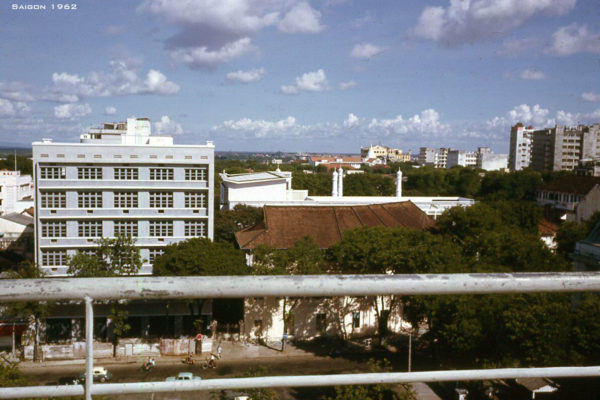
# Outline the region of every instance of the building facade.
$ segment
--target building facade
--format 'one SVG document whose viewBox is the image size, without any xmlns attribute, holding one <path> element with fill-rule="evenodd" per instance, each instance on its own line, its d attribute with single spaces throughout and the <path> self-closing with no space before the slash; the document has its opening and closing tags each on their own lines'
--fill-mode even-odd
<svg viewBox="0 0 600 400">
<path fill-rule="evenodd" d="M 576 127 L 565 127 L 557 124 L 554 128 L 550 128 L 534 131 L 533 134 L 531 156 L 531 166 L 534 170 L 541 171 L 549 171 L 572 170 L 576 169 L 580 161 L 586 159 L 594 160 L 600 158 L 600 123 L 589 126 L 580 125 Z"/>
<path fill-rule="evenodd" d="M 533 134 L 534 130 L 532 126 L 524 127 L 522 123 L 518 123 L 511 128 L 508 166 L 511 171 L 518 171 L 530 166 L 532 154 L 532 148 Z"/>
<path fill-rule="evenodd" d="M 468 152 L 464 150 L 448 150 L 447 157 L 446 168 L 451 168 L 455 166 L 469 167 L 473 167 L 477 166 L 478 152 Z"/>
<path fill-rule="evenodd" d="M 35 260 L 49 276 L 66 276 L 68 268 L 68 257 L 93 249 L 98 239 L 120 235 L 134 237 L 144 262 L 140 274 L 151 274 L 153 261 L 167 245 L 194 237 L 213 238 L 213 211 L 214 147 L 210 141 L 203 145 L 174 145 L 171 136 L 151 136 L 149 119 L 128 118 L 127 122 L 110 124 L 81 135 L 80 143 L 54 143 L 49 139 L 32 143 L 35 190 Z"/>
<path fill-rule="evenodd" d="M 404 153 L 401 149 L 391 148 L 387 146 L 377 145 L 375 146 L 361 147 L 361 158 L 371 158 L 372 156 L 386 160 L 394 162 L 410 162 L 411 158 L 410 153 Z"/>
<path fill-rule="evenodd" d="M 20 213 L 24 210 L 33 206 L 33 201 L 34 187 L 31 175 L 21 175 L 20 171 L 0 170 L 0 215 L 3 215 L 13 213 Z"/>
</svg>

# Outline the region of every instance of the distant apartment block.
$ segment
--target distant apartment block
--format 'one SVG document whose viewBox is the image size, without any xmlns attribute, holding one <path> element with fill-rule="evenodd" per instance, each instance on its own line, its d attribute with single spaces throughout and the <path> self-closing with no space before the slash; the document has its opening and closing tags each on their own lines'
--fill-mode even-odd
<svg viewBox="0 0 600 400">
<path fill-rule="evenodd" d="M 493 153 L 489 147 L 479 147 L 477 151 L 476 158 L 476 164 L 477 168 L 489 171 L 502 170 L 506 170 L 508 166 L 508 154 L 497 154 Z"/>
<path fill-rule="evenodd" d="M 476 152 L 471 152 L 464 150 L 460 150 L 449 148 L 439 148 L 438 152 L 434 148 L 422 147 L 419 154 L 419 165 L 432 166 L 436 168 L 451 168 L 455 166 L 470 167 L 475 167 L 490 171 L 493 170 L 501 170 L 506 169 L 508 156 L 505 154 L 494 154 L 489 147 L 479 147 Z"/>
<path fill-rule="evenodd" d="M 455 166 L 469 167 L 473 167 L 477 166 L 477 152 L 468 152 L 464 150 L 449 150 L 447 157 L 446 168 L 451 168 Z"/>
<path fill-rule="evenodd" d="M 98 239 L 126 235 L 134 238 L 144 261 L 140 274 L 151 274 L 154 260 L 167 245 L 194 237 L 213 238 L 213 202 L 214 146 L 210 141 L 203 145 L 174 145 L 172 137 L 151 135 L 150 121 L 145 118 L 129 118 L 126 122 L 110 123 L 80 136 L 80 143 L 54 143 L 48 139 L 32 143 L 35 189 L 35 260 L 49 276 L 63 276 L 67 274 L 69 256 L 93 250 Z"/>
<path fill-rule="evenodd" d="M 436 155 L 435 162 L 435 167 L 438 168 L 446 168 L 447 166 L 447 162 L 448 152 L 452 149 L 448 148 L 440 148 Z"/>
<path fill-rule="evenodd" d="M 548 171 L 571 170 L 576 169 L 582 160 L 595 160 L 600 159 L 600 123 L 589 126 L 579 125 L 575 127 L 565 127 L 557 124 L 554 128 L 534 130 L 530 127 L 526 129 L 520 124 L 516 124 L 511 130 L 510 153 L 510 160 L 509 165 L 512 170 L 518 170 L 528 166 L 537 171 Z"/>
<path fill-rule="evenodd" d="M 33 206 L 33 201 L 34 187 L 31 175 L 21 175 L 20 171 L 0 170 L 0 215 L 4 215 L 14 213 L 20 213 Z"/>
<path fill-rule="evenodd" d="M 419 164 L 425 166 L 435 166 L 436 162 L 436 150 L 433 148 L 425 147 L 421 147 L 419 153 Z"/>
<path fill-rule="evenodd" d="M 530 166 L 532 153 L 532 148 L 533 134 L 534 130 L 532 126 L 525 127 L 520 122 L 511 128 L 510 138 L 509 159 L 508 166 L 511 171 L 518 171 Z"/>
</svg>

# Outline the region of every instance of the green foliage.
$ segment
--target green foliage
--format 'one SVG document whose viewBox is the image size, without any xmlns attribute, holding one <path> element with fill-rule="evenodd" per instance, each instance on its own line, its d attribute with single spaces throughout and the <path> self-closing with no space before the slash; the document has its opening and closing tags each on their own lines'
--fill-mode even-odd
<svg viewBox="0 0 600 400">
<path fill-rule="evenodd" d="M 247 389 L 246 391 L 252 400 L 277 400 L 277 395 L 274 389 L 270 388 L 260 388 L 256 389 Z M 257 365 L 248 369 L 243 375 L 243 377 L 255 377 L 266 376 L 270 375 L 269 369 L 266 367 L 261 365 Z"/>
<path fill-rule="evenodd" d="M 294 172 L 292 176 L 292 187 L 296 190 L 308 190 L 308 194 L 314 196 L 326 196 L 331 194 L 332 184 L 332 178 L 331 174 L 322 173 L 306 174 L 302 172 Z"/>
<path fill-rule="evenodd" d="M 243 275 L 249 272 L 246 266 L 244 253 L 240 250 L 235 248 L 230 244 L 225 242 L 214 242 L 205 238 L 194 238 L 167 246 L 164 253 L 155 259 L 153 274 L 160 276 L 180 276 L 201 275 L 206 276 L 229 275 Z"/>
<path fill-rule="evenodd" d="M 487 200 L 502 200 L 525 201 L 536 201 L 536 189 L 542 184 L 542 176 L 539 172 L 526 170 L 508 173 L 496 171 L 486 172 L 485 176 L 482 178 L 480 190 L 478 194 L 479 198 Z"/>
<path fill-rule="evenodd" d="M 266 246 L 258 246 L 254 252 L 253 273 L 257 275 L 275 275 L 288 274 L 292 275 L 317 274 L 325 272 L 324 255 L 324 251 L 318 247 L 313 238 L 307 236 L 296 242 L 292 248 L 279 250 Z"/>
<path fill-rule="evenodd" d="M 215 213 L 214 227 L 215 233 L 214 235 L 215 241 L 223 241 L 235 244 L 235 232 L 236 232 L 259 222 L 263 219 L 263 209 L 239 204 L 231 210 L 220 210 Z"/>
<path fill-rule="evenodd" d="M 0 364 L 0 387 L 10 387 L 25 386 L 27 382 L 26 381 L 21 372 L 16 365 L 1 361 Z"/>
<path fill-rule="evenodd" d="M 391 177 L 376 173 L 366 173 L 364 174 L 354 174 L 345 176 L 343 182 L 343 190 L 345 196 L 393 196 L 395 193 L 395 179 Z M 331 178 L 329 184 L 329 194 L 331 191 Z"/>
<path fill-rule="evenodd" d="M 556 248 L 557 253 L 565 257 L 574 252 L 576 242 L 585 239 L 592 231 L 596 224 L 600 222 L 600 212 L 595 212 L 588 220 L 581 223 L 573 222 L 564 222 L 560 227 L 556 235 L 557 249 Z"/>
<path fill-rule="evenodd" d="M 398 385 L 395 389 L 390 385 L 378 384 L 380 385 L 365 385 L 339 386 L 334 387 L 335 393 L 334 397 L 324 396 L 320 400 L 416 400 L 415 393 L 406 385 Z M 370 372 L 392 372 L 391 365 L 388 360 L 376 361 L 372 359 L 369 362 Z"/>
<path fill-rule="evenodd" d="M 139 248 L 135 246 L 135 239 L 128 236 L 118 236 L 115 238 L 102 238 L 96 241 L 97 247 L 94 254 L 79 253 L 70 258 L 68 273 L 78 277 L 111 277 L 125 275 L 133 275 L 137 273 L 142 265 Z"/>
<path fill-rule="evenodd" d="M 27 154 L 18 154 L 22 152 L 19 151 L 16 156 L 17 166 L 17 170 L 21 172 L 22 175 L 28 174 L 29 175 L 33 175 L 33 162 L 31 158 L 31 153 Z M 7 158 L 0 160 L 0 169 L 14 170 L 15 166 L 15 157 L 13 152 L 11 152 L 3 155 Z"/>
</svg>

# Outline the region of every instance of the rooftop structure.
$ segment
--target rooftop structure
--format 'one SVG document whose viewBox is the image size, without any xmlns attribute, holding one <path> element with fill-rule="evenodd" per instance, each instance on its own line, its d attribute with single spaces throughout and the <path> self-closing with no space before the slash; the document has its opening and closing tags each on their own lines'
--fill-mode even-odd
<svg viewBox="0 0 600 400">
<path fill-rule="evenodd" d="M 555 209 L 561 212 L 564 216 L 564 220 L 581 222 L 590 218 L 592 214 L 600 209 L 600 177 L 580 176 L 566 176 L 559 179 L 544 184 L 539 187 L 537 193 L 537 202 L 539 205 Z"/>
<path fill-rule="evenodd" d="M 173 145 L 172 137 L 151 135 L 149 119 L 144 118 L 129 118 L 127 122 L 111 123 L 82 135 L 79 143 L 54 143 L 49 139 L 33 143 L 33 155 L 35 183 L 35 260 L 51 276 L 63 276 L 67 274 L 68 258 L 79 252 L 91 251 L 99 238 L 109 238 L 121 235 L 134 237 L 144 262 L 140 274 L 150 274 L 155 257 L 162 254 L 164 246 L 193 237 L 213 237 L 213 184 L 214 146 L 210 141 L 203 145 Z"/>
</svg>

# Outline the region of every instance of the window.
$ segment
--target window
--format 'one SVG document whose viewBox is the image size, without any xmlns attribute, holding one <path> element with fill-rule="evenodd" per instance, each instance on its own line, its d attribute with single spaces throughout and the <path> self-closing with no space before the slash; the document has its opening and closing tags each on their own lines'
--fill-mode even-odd
<svg viewBox="0 0 600 400">
<path fill-rule="evenodd" d="M 124 192 L 118 191 L 120 192 L 114 192 L 114 208 L 138 208 L 138 192 L 130 192 L 122 191 Z"/>
<path fill-rule="evenodd" d="M 173 180 L 173 168 L 150 168 L 150 180 Z"/>
<path fill-rule="evenodd" d="M 42 250 L 42 266 L 63 266 L 67 264 L 67 255 L 66 250 L 62 249 L 63 250 Z"/>
<path fill-rule="evenodd" d="M 206 194 L 202 192 L 185 192 L 185 207 L 188 208 L 204 208 L 205 204 Z"/>
<path fill-rule="evenodd" d="M 115 168 L 114 171 L 114 179 L 117 180 L 138 180 L 138 168 Z"/>
<path fill-rule="evenodd" d="M 40 173 L 41 179 L 65 179 L 66 177 L 66 169 L 63 167 L 41 167 L 40 169 Z"/>
<path fill-rule="evenodd" d="M 352 327 L 355 328 L 360 328 L 360 312 L 353 312 L 352 315 Z"/>
<path fill-rule="evenodd" d="M 90 167 L 81 167 L 79 168 L 78 169 L 78 179 L 93 180 L 102 179 L 102 168 Z"/>
<path fill-rule="evenodd" d="M 102 207 L 102 192 L 78 192 L 78 208 L 98 208 Z"/>
<path fill-rule="evenodd" d="M 150 192 L 150 208 L 173 208 L 173 192 Z"/>
<path fill-rule="evenodd" d="M 66 208 L 66 192 L 41 192 L 41 208 Z"/>
<path fill-rule="evenodd" d="M 41 231 L 42 237 L 66 237 L 66 221 L 42 221 L 41 227 Z"/>
<path fill-rule="evenodd" d="M 114 236 L 121 236 L 138 237 L 138 221 L 114 221 Z"/>
<path fill-rule="evenodd" d="M 151 237 L 158 237 L 173 236 L 173 221 L 150 221 L 149 232 Z"/>
<path fill-rule="evenodd" d="M 189 220 L 185 222 L 185 237 L 206 237 L 206 225 L 205 221 L 199 220 Z"/>
<path fill-rule="evenodd" d="M 102 221 L 79 221 L 78 232 L 78 237 L 102 237 Z"/>
<path fill-rule="evenodd" d="M 204 181 L 207 179 L 206 168 L 186 168 L 185 171 L 185 180 L 198 181 Z"/>
<path fill-rule="evenodd" d="M 152 248 L 150 249 L 149 250 L 149 260 L 148 258 L 149 263 L 153 264 L 156 258 L 161 255 L 164 254 L 164 250 L 160 248 Z"/>
</svg>

